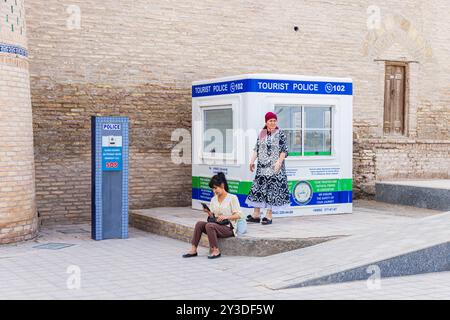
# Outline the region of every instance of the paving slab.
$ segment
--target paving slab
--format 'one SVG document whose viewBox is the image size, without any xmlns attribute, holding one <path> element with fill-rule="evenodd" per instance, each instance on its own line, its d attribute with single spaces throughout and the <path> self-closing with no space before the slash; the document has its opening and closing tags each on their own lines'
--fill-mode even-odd
<svg viewBox="0 0 450 320">
<path fill-rule="evenodd" d="M 39 237 L 34 240 L 18 244 L 0 246 L 0 264 L 0 299 L 126 299 L 130 298 L 143 299 L 175 299 L 179 300 L 202 299 L 223 299 L 224 295 L 230 299 L 353 299 L 450 299 L 450 272 L 442 272 L 402 277 L 382 278 L 379 288 L 368 287 L 366 280 L 360 281 L 275 290 L 265 286 L 262 278 L 282 273 L 284 267 L 289 266 L 290 261 L 285 254 L 267 257 L 247 257 L 225 256 L 216 260 L 206 259 L 207 249 L 200 248 L 199 257 L 191 259 L 182 259 L 180 255 L 190 248 L 188 244 L 175 240 L 130 228 L 129 239 L 97 241 L 91 240 L 89 234 L 71 234 L 59 232 L 62 226 L 48 226 L 40 229 Z M 70 276 L 67 272 L 67 268 L 74 265 L 81 269 L 81 289 L 69 289 L 66 284 Z M 76 245 L 58 250 L 41 250 L 32 247 L 44 243 L 72 243 Z M 249 267 L 252 275 L 256 273 L 262 276 L 255 280 L 251 276 L 240 275 L 242 271 L 246 271 Z M 274 260 L 279 259 L 278 270 L 266 269 Z M 89 231 L 89 224 L 78 226 Z M 320 256 L 325 256 L 333 252 L 323 251 Z M 296 265 L 297 271 L 302 271 L 303 265 Z M 320 262 L 316 267 L 321 268 Z"/>
<path fill-rule="evenodd" d="M 397 225 L 384 226 L 384 228 L 377 228 L 371 231 L 324 243 L 315 246 L 271 256 L 265 258 L 263 263 L 249 265 L 236 274 L 248 277 L 271 289 L 279 289 L 366 279 L 370 276 L 368 267 L 373 266 L 379 269 L 381 276 L 389 277 L 416 274 L 426 272 L 450 271 L 450 212 L 437 215 L 403 222 Z M 264 275 L 254 271 L 256 270 L 265 270 Z"/>
</svg>

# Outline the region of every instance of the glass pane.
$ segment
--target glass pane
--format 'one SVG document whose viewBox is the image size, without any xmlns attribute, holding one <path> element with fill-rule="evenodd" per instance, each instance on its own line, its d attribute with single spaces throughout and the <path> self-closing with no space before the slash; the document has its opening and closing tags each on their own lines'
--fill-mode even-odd
<svg viewBox="0 0 450 320">
<path fill-rule="evenodd" d="M 289 153 L 290 156 L 301 156 L 302 148 L 301 149 L 302 143 L 302 134 L 301 130 L 284 130 L 287 136 Z"/>
<path fill-rule="evenodd" d="M 226 109 L 216 109 L 204 110 L 204 152 L 213 153 L 231 153 L 233 150 L 233 138 L 232 134 L 233 124 L 233 115 L 231 107 Z M 227 129 L 228 131 L 228 137 L 227 134 Z M 210 129 L 215 129 L 214 131 Z"/>
<path fill-rule="evenodd" d="M 331 129 L 331 107 L 305 107 L 305 123 L 306 129 Z"/>
<path fill-rule="evenodd" d="M 282 130 L 286 132 L 289 151 L 289 156 L 301 156 L 302 148 L 302 134 L 301 130 L 302 126 L 302 111 L 301 106 L 276 106 L 274 111 L 277 115 L 278 119 L 278 125 Z"/>
<path fill-rule="evenodd" d="M 304 156 L 308 156 L 331 155 L 331 130 L 305 130 L 305 151 Z"/>
<path fill-rule="evenodd" d="M 290 122 L 290 111 L 289 107 L 286 107 L 276 106 L 274 111 L 277 115 L 278 121 L 278 126 L 283 129 L 289 129 L 291 125 Z"/>
</svg>

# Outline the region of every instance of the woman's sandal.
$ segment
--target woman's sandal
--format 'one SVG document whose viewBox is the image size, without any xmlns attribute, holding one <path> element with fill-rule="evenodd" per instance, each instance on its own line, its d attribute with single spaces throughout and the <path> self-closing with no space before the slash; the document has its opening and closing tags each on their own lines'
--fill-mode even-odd
<svg viewBox="0 0 450 320">
<path fill-rule="evenodd" d="M 187 258 L 194 257 L 198 256 L 198 253 L 193 253 L 195 254 L 189 253 L 187 253 L 181 256 L 184 258 Z"/>
<path fill-rule="evenodd" d="M 267 219 L 265 216 L 262 220 L 261 224 L 266 225 L 272 224 L 272 219 Z"/>
<path fill-rule="evenodd" d="M 210 255 L 209 254 L 208 259 L 215 259 L 221 257 L 221 253 L 220 253 L 216 255 Z"/>
<path fill-rule="evenodd" d="M 261 219 L 258 217 L 259 218 L 255 218 L 251 215 L 248 215 L 246 220 L 247 222 L 260 223 Z"/>
</svg>

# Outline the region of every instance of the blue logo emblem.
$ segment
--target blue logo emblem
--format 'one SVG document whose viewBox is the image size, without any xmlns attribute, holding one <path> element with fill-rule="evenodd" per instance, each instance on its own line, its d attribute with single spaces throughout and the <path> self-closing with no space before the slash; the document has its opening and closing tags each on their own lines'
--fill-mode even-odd
<svg viewBox="0 0 450 320">
<path fill-rule="evenodd" d="M 311 185 L 306 181 L 299 181 L 294 188 L 293 193 L 293 197 L 294 199 L 298 204 L 305 205 L 309 203 L 312 200 L 313 192 Z"/>
</svg>

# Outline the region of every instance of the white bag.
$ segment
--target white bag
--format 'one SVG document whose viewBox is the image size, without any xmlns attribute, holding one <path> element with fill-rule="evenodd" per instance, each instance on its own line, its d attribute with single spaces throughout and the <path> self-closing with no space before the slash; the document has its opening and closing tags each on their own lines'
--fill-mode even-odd
<svg viewBox="0 0 450 320">
<path fill-rule="evenodd" d="M 247 223 L 245 219 L 239 219 L 236 223 L 236 231 L 237 235 L 242 235 L 246 233 L 247 231 Z"/>
</svg>

